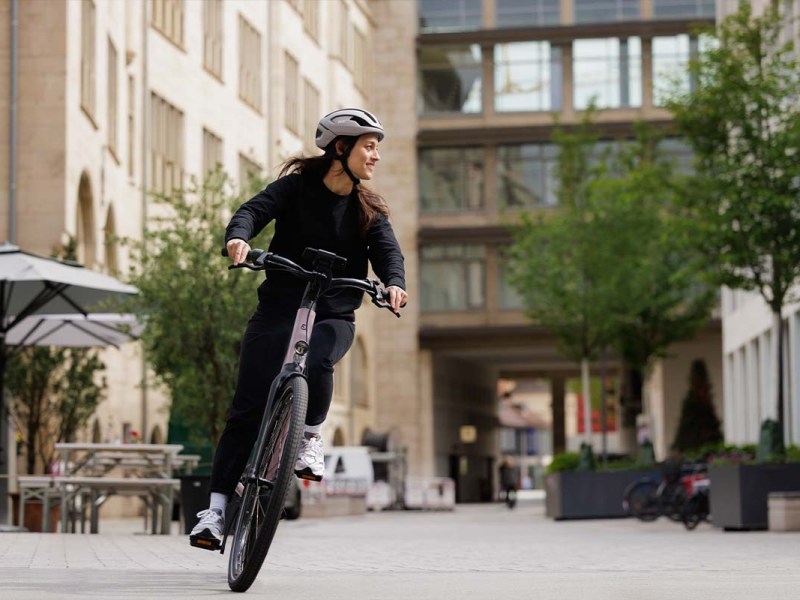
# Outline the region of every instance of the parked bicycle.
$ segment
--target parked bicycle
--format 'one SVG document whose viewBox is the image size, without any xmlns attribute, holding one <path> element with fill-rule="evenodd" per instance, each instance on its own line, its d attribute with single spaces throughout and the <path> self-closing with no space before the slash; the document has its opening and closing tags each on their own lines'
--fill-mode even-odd
<svg viewBox="0 0 800 600">
<path fill-rule="evenodd" d="M 318 299 L 329 290 L 348 287 L 365 291 L 376 306 L 390 310 L 399 317 L 389 304 L 387 292 L 374 279 L 332 278 L 332 273 L 346 266 L 346 259 L 324 250 L 306 248 L 301 256 L 312 264 L 312 270 L 307 270 L 288 259 L 263 250 L 253 249 L 248 253 L 247 262 L 229 268 L 245 268 L 256 271 L 273 270 L 287 272 L 307 282 L 304 294 L 297 312 L 283 367 L 272 383 L 258 436 L 234 498 L 232 528 L 227 529 L 219 552 L 224 553 L 228 536 L 232 533 L 232 547 L 229 559 L 228 582 L 231 590 L 244 592 L 252 585 L 266 557 L 281 517 L 290 482 L 294 475 L 294 465 L 305 421 L 308 396 L 305 370 Z M 223 256 L 227 256 L 227 250 L 222 249 Z"/>
<path fill-rule="evenodd" d="M 685 500 L 681 512 L 681 519 L 685 527 L 689 530 L 694 529 L 699 523 L 710 519 L 710 480 L 707 472 L 704 471 L 693 474 L 682 476 L 682 482 L 684 486 Z"/>
<path fill-rule="evenodd" d="M 623 508 L 631 515 L 643 521 L 653 521 L 663 515 L 676 522 L 682 522 L 684 506 L 687 498 L 686 489 L 682 480 L 683 476 L 690 476 L 705 470 L 705 465 L 692 463 L 678 466 L 671 464 L 663 464 L 660 481 L 648 476 L 631 483 L 626 489 L 623 495 Z"/>
</svg>

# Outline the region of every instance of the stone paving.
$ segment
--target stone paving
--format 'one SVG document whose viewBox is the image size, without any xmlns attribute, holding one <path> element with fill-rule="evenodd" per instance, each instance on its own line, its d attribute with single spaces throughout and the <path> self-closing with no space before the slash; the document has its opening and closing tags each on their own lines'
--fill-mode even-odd
<svg viewBox="0 0 800 600">
<path fill-rule="evenodd" d="M 725 533 L 706 524 L 691 532 L 664 520 L 649 524 L 628 520 L 611 520 L 554 522 L 544 517 L 541 502 L 527 502 L 510 511 L 502 505 L 461 505 L 453 513 L 391 512 L 327 519 L 304 519 L 282 523 L 263 569 L 248 595 L 258 598 L 348 600 L 498 599 L 619 600 L 800 600 L 800 533 Z M 0 598 L 10 600 L 100 598 L 202 598 L 230 594 L 226 581 L 227 557 L 189 547 L 185 535 L 155 536 L 131 533 L 142 528 L 141 522 L 101 522 L 99 535 L 0 533 Z"/>
</svg>

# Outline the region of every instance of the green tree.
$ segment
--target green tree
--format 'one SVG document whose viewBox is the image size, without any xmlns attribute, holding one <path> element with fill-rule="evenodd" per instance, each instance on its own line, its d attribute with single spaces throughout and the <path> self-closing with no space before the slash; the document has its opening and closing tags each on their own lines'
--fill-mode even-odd
<svg viewBox="0 0 800 600">
<path fill-rule="evenodd" d="M 707 320 L 714 297 L 714 290 L 703 281 L 703 264 L 671 216 L 676 177 L 670 164 L 658 157 L 656 139 L 642 126 L 637 141 L 623 145 L 589 166 L 588 155 L 591 138 L 584 134 L 566 136 L 561 143 L 559 178 L 561 185 L 561 209 L 547 219 L 524 219 L 512 249 L 512 276 L 533 318 L 557 334 L 567 355 L 582 361 L 586 375 L 589 361 L 605 346 L 614 347 L 630 371 L 643 372 L 675 342 L 689 337 Z M 630 391 L 635 399 L 642 399 L 641 378 L 637 378 L 639 389 Z"/>
<path fill-rule="evenodd" d="M 252 273 L 227 270 L 228 260 L 221 257 L 220 250 L 224 245 L 224 232 L 230 215 L 257 189 L 263 188 L 265 181 L 252 178 L 244 190 L 237 191 L 224 173 L 218 171 L 210 174 L 203 182 L 193 181 L 189 187 L 167 195 L 154 195 L 154 214 L 141 242 L 126 240 L 132 254 L 130 282 L 138 288 L 139 294 L 130 301 L 129 309 L 143 319 L 146 326 L 141 336 L 148 361 L 159 381 L 164 384 L 171 396 L 170 417 L 187 427 L 193 443 L 217 442 L 225 421 L 226 411 L 235 388 L 241 335 L 255 306 L 256 289 L 262 279 Z M 263 247 L 269 240 L 261 236 L 253 245 Z"/>
<path fill-rule="evenodd" d="M 669 104 L 681 133 L 690 141 L 695 152 L 697 177 L 683 198 L 687 221 L 699 231 L 694 238 L 713 265 L 718 283 L 734 288 L 758 291 L 773 313 L 777 356 L 777 412 L 782 448 L 784 427 L 783 328 L 781 324 L 781 310 L 786 303 L 798 299 L 792 289 L 800 274 L 800 167 L 798 156 L 800 146 L 800 64 L 790 43 L 781 43 L 782 19 L 779 2 L 769 4 L 762 17 L 753 16 L 750 3 L 742 2 L 737 13 L 726 18 L 716 29 L 717 43 L 690 65 L 691 75 L 699 84 L 689 91 L 675 94 Z"/>
<path fill-rule="evenodd" d="M 589 382 L 589 364 L 611 340 L 609 307 L 614 291 L 609 285 L 614 262 L 604 252 L 609 246 L 601 244 L 589 196 L 592 171 L 590 155 L 595 139 L 591 132 L 591 110 L 581 127 L 573 132 L 558 131 L 559 159 L 557 168 L 558 200 L 562 209 L 552 214 L 523 215 L 522 223 L 514 230 L 514 241 L 509 251 L 509 266 L 512 282 L 522 297 L 529 316 L 555 334 L 565 355 L 581 364 L 587 439 L 591 434 L 591 398 Z"/>
<path fill-rule="evenodd" d="M 678 428 L 672 445 L 674 449 L 684 452 L 698 450 L 707 445 L 719 443 L 723 441 L 719 420 L 715 411 L 712 398 L 712 390 L 705 362 L 699 359 L 692 361 L 690 370 L 689 383 L 689 389 L 683 400 Z"/>
<path fill-rule="evenodd" d="M 707 321 L 716 298 L 715 290 L 708 280 L 705 261 L 693 244 L 681 221 L 675 217 L 675 206 L 681 191 L 683 177 L 659 152 L 659 140 L 648 127 L 640 125 L 636 142 L 628 144 L 608 159 L 591 184 L 600 244 L 606 247 L 603 256 L 613 261 L 609 284 L 614 291 L 610 309 L 615 347 L 627 368 L 642 375 L 634 378 L 640 388 L 628 390 L 633 409 L 643 401 L 641 385 L 654 360 L 665 357 L 671 344 L 689 338 Z"/>
</svg>

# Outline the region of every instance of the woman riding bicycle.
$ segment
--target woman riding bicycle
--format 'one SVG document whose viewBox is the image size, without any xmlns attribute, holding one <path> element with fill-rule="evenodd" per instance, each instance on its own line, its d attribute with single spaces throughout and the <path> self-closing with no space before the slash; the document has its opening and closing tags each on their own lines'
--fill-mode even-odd
<svg viewBox="0 0 800 600">
<path fill-rule="evenodd" d="M 340 109 L 321 118 L 316 133 L 316 145 L 325 152 L 321 156 L 291 158 L 283 165 L 278 179 L 240 207 L 232 217 L 226 231 L 226 248 L 235 265 L 244 262 L 250 247 L 248 242 L 274 219 L 276 229 L 268 250 L 307 267 L 301 255 L 306 247 L 326 250 L 348 259 L 345 269 L 336 276 L 366 278 L 368 261 L 387 290 L 391 307 L 397 312 L 406 302 L 403 255 L 388 219 L 388 209 L 383 199 L 362 185 L 361 180 L 370 180 L 379 158 L 378 146 L 384 135 L 383 126 L 373 114 L 360 109 Z M 189 536 L 193 546 L 215 549 L 223 538 L 225 506 L 236 487 L 257 436 L 272 380 L 281 368 L 296 313 L 306 284 L 286 273 L 271 271 L 258 290 L 258 305 L 243 335 L 237 386 L 224 430 L 215 453 L 210 484 L 210 508 L 198 514 L 200 520 Z M 340 289 L 319 299 L 307 367 L 309 396 L 305 430 L 295 466 L 297 476 L 318 481 L 324 476 L 324 457 L 321 430 L 332 400 L 334 366 L 346 354 L 355 339 L 354 312 L 361 304 L 363 292 L 351 289 Z M 215 545 L 195 544 L 196 539 L 215 541 Z"/>
</svg>

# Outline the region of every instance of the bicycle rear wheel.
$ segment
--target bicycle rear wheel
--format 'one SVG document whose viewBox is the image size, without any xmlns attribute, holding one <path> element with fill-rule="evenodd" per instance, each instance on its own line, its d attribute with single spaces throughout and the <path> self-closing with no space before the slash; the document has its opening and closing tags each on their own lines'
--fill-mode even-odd
<svg viewBox="0 0 800 600">
<path fill-rule="evenodd" d="M 258 480 L 245 482 L 241 505 L 237 516 L 228 567 L 228 584 L 233 591 L 244 592 L 252 585 L 267 554 L 279 522 L 289 487 L 305 422 L 308 395 L 306 381 L 301 377 L 294 377 L 283 385 L 276 396 L 276 402 L 267 425 L 266 445 L 256 454 Z"/>
<path fill-rule="evenodd" d="M 629 490 L 625 498 L 625 504 L 627 509 L 630 514 L 643 521 L 652 521 L 658 518 L 661 513 L 661 509 L 657 493 L 658 487 L 658 483 L 652 480 L 643 480 L 634 484 Z"/>
</svg>

